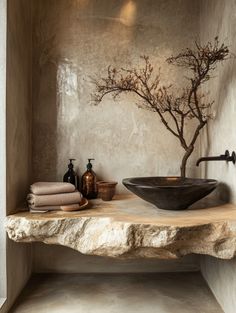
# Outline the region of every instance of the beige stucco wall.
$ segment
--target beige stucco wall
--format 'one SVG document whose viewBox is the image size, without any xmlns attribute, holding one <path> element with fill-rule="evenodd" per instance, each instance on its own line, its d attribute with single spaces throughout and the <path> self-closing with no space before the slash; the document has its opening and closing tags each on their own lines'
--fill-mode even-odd
<svg viewBox="0 0 236 313">
<path fill-rule="evenodd" d="M 69 156 L 76 158 L 80 173 L 85 171 L 85 166 L 89 157 L 95 157 L 94 168 L 100 179 L 116 180 L 120 183 L 118 190 L 124 192 L 121 182 L 123 177 L 151 175 L 178 175 L 180 163 L 183 151 L 175 137 L 166 130 L 155 113 L 139 109 L 134 105 L 137 99 L 132 96 L 124 96 L 116 103 L 108 96 L 101 105 L 96 107 L 90 104 L 93 87 L 90 81 L 90 75 L 104 74 L 109 64 L 121 67 L 140 66 L 140 55 L 149 55 L 157 70 L 161 65 L 164 79 L 169 83 L 181 83 L 182 73 L 175 68 L 166 64 L 165 59 L 193 42 L 199 32 L 199 1 L 177 0 L 124 1 L 108 0 L 94 1 L 53 0 L 34 2 L 34 24 L 33 47 L 34 55 L 33 70 L 33 171 L 35 180 L 61 180 L 66 170 Z M 187 173 L 194 176 L 196 169 L 194 165 Z"/>
<path fill-rule="evenodd" d="M 7 214 L 15 212 L 25 199 L 30 180 L 31 168 L 31 29 L 31 0 L 8 0 L 7 29 L 7 97 L 6 101 L 7 105 L 6 117 L 7 127 L 6 131 L 7 133 Z M 10 307 L 17 296 L 28 279 L 31 272 L 31 245 L 20 245 L 8 239 L 7 244 L 7 306 Z"/>
<path fill-rule="evenodd" d="M 94 168 L 100 179 L 117 180 L 120 184 L 118 189 L 121 193 L 126 191 L 121 184 L 122 178 L 131 176 L 170 175 L 178 175 L 180 162 L 183 152 L 178 142 L 163 126 L 155 114 L 135 107 L 136 99 L 132 96 L 122 96 L 116 104 L 111 98 L 106 98 L 100 106 L 94 107 L 90 102 L 90 95 L 94 87 L 90 82 L 90 75 L 104 73 L 110 63 L 118 67 L 136 66 L 140 64 L 140 55 L 148 54 L 156 68 L 163 67 L 163 76 L 168 82 L 181 83 L 181 73 L 164 63 L 166 58 L 191 44 L 199 32 L 199 1 L 151 0 L 121 1 L 111 0 L 89 1 L 77 0 L 42 0 L 34 2 L 33 17 L 34 26 L 33 31 L 33 180 L 61 180 L 66 170 L 68 157 L 76 157 L 80 172 L 84 172 L 88 157 L 96 158 Z M 96 263 L 93 257 L 86 259 L 66 248 L 46 247 L 39 245 L 34 247 L 34 270 L 39 271 L 53 269 L 53 264 L 49 261 L 52 250 L 61 262 L 57 262 L 56 270 L 76 272 L 84 271 L 85 263 L 89 264 Z M 168 271 L 189 268 L 188 260 L 179 266 L 179 262 L 170 262 L 166 267 Z M 138 262 L 135 270 L 147 269 L 150 262 Z M 155 263 L 156 270 L 164 270 L 163 262 Z M 198 267 L 198 260 L 195 256 L 191 261 L 191 266 Z M 194 175 L 196 169 L 194 165 L 188 170 L 188 175 Z M 106 271 L 108 266 L 100 264 L 100 271 Z M 197 152 L 189 164 L 194 164 Z M 115 266 L 113 270 L 118 270 L 119 266 Z M 65 257 L 68 253 L 71 259 Z"/>
<path fill-rule="evenodd" d="M 209 88 L 211 96 L 213 94 L 216 101 L 215 106 L 215 119 L 209 123 L 207 130 L 202 138 L 202 155 L 215 155 L 224 153 L 225 149 L 236 150 L 236 133 L 235 129 L 236 115 L 236 106 L 235 102 L 236 96 L 236 59 L 234 57 L 218 69 L 216 78 L 210 82 Z M 203 0 L 201 3 L 200 26 L 201 24 L 201 40 L 207 40 L 212 39 L 216 35 L 227 44 L 234 55 L 236 54 L 236 0 Z M 235 313 L 236 305 L 236 259 L 229 261 L 218 260 L 210 257 L 202 257 L 202 271 L 205 277 L 216 297 L 222 306 L 226 313 Z M 228 201 L 236 203 L 236 166 L 231 163 L 227 164 L 223 162 L 215 163 L 213 162 L 206 165 L 205 171 L 202 172 L 204 176 L 215 178 L 224 183 L 226 187 L 224 188 L 225 192 L 220 195 Z"/>
</svg>

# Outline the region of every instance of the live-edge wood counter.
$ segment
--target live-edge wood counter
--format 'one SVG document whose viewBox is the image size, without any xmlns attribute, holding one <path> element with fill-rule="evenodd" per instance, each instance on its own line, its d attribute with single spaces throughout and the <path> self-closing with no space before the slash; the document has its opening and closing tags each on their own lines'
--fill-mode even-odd
<svg viewBox="0 0 236 313">
<path fill-rule="evenodd" d="M 232 259 L 236 253 L 236 206 L 230 204 L 214 205 L 206 208 L 204 202 L 198 203 L 193 208 L 182 211 L 171 211 L 161 210 L 135 196 L 117 196 L 113 201 L 105 202 L 99 199 L 91 201 L 89 206 L 86 210 L 68 213 L 61 211 L 42 213 L 31 213 L 26 211 L 11 215 L 7 217 L 6 228 L 9 238 L 17 242 L 32 242 L 37 241 L 52 244 L 64 245 L 85 254 L 124 258 L 139 257 L 169 259 L 178 258 L 191 253 L 211 255 L 223 259 Z"/>
</svg>

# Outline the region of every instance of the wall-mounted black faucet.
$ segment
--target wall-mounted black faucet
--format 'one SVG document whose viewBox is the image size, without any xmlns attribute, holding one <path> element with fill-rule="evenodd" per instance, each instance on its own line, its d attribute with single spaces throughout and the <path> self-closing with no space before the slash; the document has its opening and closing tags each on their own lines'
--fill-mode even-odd
<svg viewBox="0 0 236 313">
<path fill-rule="evenodd" d="M 234 150 L 230 156 L 230 154 L 228 150 L 227 151 L 226 149 L 225 154 L 219 156 L 203 157 L 199 158 L 196 164 L 196 166 L 199 166 L 200 162 L 205 161 L 222 161 L 233 162 L 234 165 L 236 162 L 236 155 Z"/>
</svg>

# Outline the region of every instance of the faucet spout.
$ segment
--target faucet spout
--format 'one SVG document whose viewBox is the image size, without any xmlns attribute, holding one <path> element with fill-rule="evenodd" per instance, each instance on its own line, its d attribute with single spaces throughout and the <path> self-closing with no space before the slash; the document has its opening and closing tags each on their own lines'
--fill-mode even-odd
<svg viewBox="0 0 236 313">
<path fill-rule="evenodd" d="M 196 165 L 197 166 L 199 166 L 200 163 L 204 161 L 225 161 L 230 162 L 230 161 L 234 163 L 235 165 L 236 160 L 236 156 L 234 150 L 231 156 L 230 155 L 229 151 L 227 150 L 224 152 L 226 153 L 219 156 L 202 157 L 197 160 Z"/>
</svg>

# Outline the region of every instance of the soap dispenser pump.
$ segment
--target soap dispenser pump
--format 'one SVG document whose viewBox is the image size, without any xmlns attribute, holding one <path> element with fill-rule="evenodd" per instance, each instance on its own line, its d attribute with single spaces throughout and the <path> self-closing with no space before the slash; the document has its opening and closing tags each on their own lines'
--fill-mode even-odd
<svg viewBox="0 0 236 313">
<path fill-rule="evenodd" d="M 95 159 L 88 159 L 87 170 L 83 175 L 82 178 L 82 186 L 81 191 L 84 197 L 88 199 L 95 199 L 97 196 L 97 186 L 96 184 L 97 180 L 95 172 L 92 169 L 92 165 L 91 161 Z"/>
<path fill-rule="evenodd" d="M 69 159 L 70 163 L 68 165 L 68 170 L 65 174 L 63 178 L 63 181 L 66 182 L 73 184 L 77 189 L 78 186 L 78 179 L 77 175 L 74 170 L 73 168 L 74 166 L 73 161 L 75 161 L 75 159 Z"/>
</svg>

